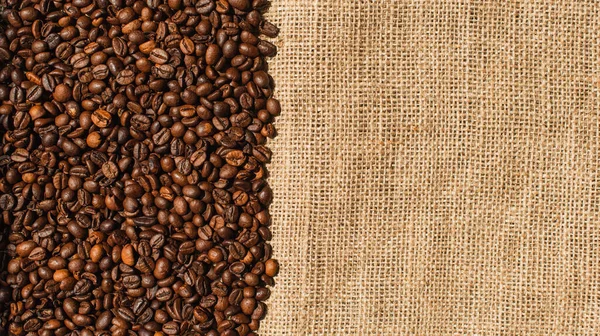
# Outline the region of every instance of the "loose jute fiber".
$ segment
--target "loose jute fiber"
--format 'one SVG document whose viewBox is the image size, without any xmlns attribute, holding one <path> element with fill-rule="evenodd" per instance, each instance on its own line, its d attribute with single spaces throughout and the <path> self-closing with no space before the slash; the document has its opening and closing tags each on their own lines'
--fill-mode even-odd
<svg viewBox="0 0 600 336">
<path fill-rule="evenodd" d="M 283 267 L 269 304 L 270 312 L 260 330 L 267 335 L 587 335 L 600 334 L 600 211 L 599 160 L 600 5 L 595 1 L 526 1 L 274 0 L 269 16 L 283 30 L 276 42 L 281 50 L 270 66 L 284 110 L 277 123 L 279 137 L 273 142 L 274 162 L 270 167 L 275 199 L 273 209 L 274 250 Z"/>
</svg>

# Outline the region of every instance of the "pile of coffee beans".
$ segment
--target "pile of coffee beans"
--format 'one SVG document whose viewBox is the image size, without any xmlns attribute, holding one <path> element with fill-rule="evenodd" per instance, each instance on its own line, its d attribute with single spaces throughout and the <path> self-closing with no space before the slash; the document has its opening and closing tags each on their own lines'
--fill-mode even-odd
<svg viewBox="0 0 600 336">
<path fill-rule="evenodd" d="M 267 0 L 3 0 L 0 27 L 0 238 L 0 333 L 12 335 L 163 335 L 256 336 L 279 266 L 272 257 L 269 206 L 273 198 L 265 167 L 272 155 L 265 142 L 276 134 L 272 122 L 281 110 L 279 102 L 272 97 L 274 86 L 265 59 L 276 54 L 276 46 L 262 38 L 277 36 L 278 29 L 262 17 L 269 4 Z"/>
</svg>

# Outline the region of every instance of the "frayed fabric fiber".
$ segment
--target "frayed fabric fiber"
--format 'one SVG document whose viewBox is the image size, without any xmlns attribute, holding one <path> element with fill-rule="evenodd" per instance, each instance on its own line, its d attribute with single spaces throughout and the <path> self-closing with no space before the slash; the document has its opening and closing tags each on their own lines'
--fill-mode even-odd
<svg viewBox="0 0 600 336">
<path fill-rule="evenodd" d="M 272 142 L 271 184 L 275 192 L 273 216 L 274 251 L 282 266 L 269 305 L 269 313 L 260 330 L 263 335 L 588 335 L 600 334 L 600 117 L 600 5 L 595 1 L 521 1 L 273 0 L 268 16 L 282 31 L 276 41 L 280 54 L 269 64 L 284 111 L 276 124 L 279 136 Z"/>
</svg>

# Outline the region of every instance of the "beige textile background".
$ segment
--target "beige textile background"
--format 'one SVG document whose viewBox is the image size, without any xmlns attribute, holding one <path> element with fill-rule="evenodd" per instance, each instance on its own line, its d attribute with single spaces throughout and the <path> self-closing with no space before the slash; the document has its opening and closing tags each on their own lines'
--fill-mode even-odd
<svg viewBox="0 0 600 336">
<path fill-rule="evenodd" d="M 600 234 L 599 127 L 600 4 L 596 1 L 528 1 L 274 0 L 269 16 L 283 31 L 277 42 L 281 51 L 270 67 L 285 111 L 277 122 L 279 137 L 271 143 L 275 156 L 270 168 L 276 200 L 272 208 L 275 252 L 283 267 L 269 304 L 270 312 L 261 329 L 263 335 L 600 335 Z"/>
</svg>

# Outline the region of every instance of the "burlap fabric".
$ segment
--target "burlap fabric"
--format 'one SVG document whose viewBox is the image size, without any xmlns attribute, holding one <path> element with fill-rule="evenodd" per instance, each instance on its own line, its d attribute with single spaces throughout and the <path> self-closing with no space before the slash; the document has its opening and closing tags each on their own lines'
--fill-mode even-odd
<svg viewBox="0 0 600 336">
<path fill-rule="evenodd" d="M 599 127 L 600 4 L 595 1 L 522 1 L 274 0 L 269 17 L 282 28 L 279 56 L 270 64 L 285 111 L 277 121 L 279 136 L 271 145 L 275 153 L 271 181 L 276 194 L 273 231 L 275 251 L 283 266 L 260 334 L 271 335 L 589 335 L 600 334 L 600 244 Z"/>
</svg>

